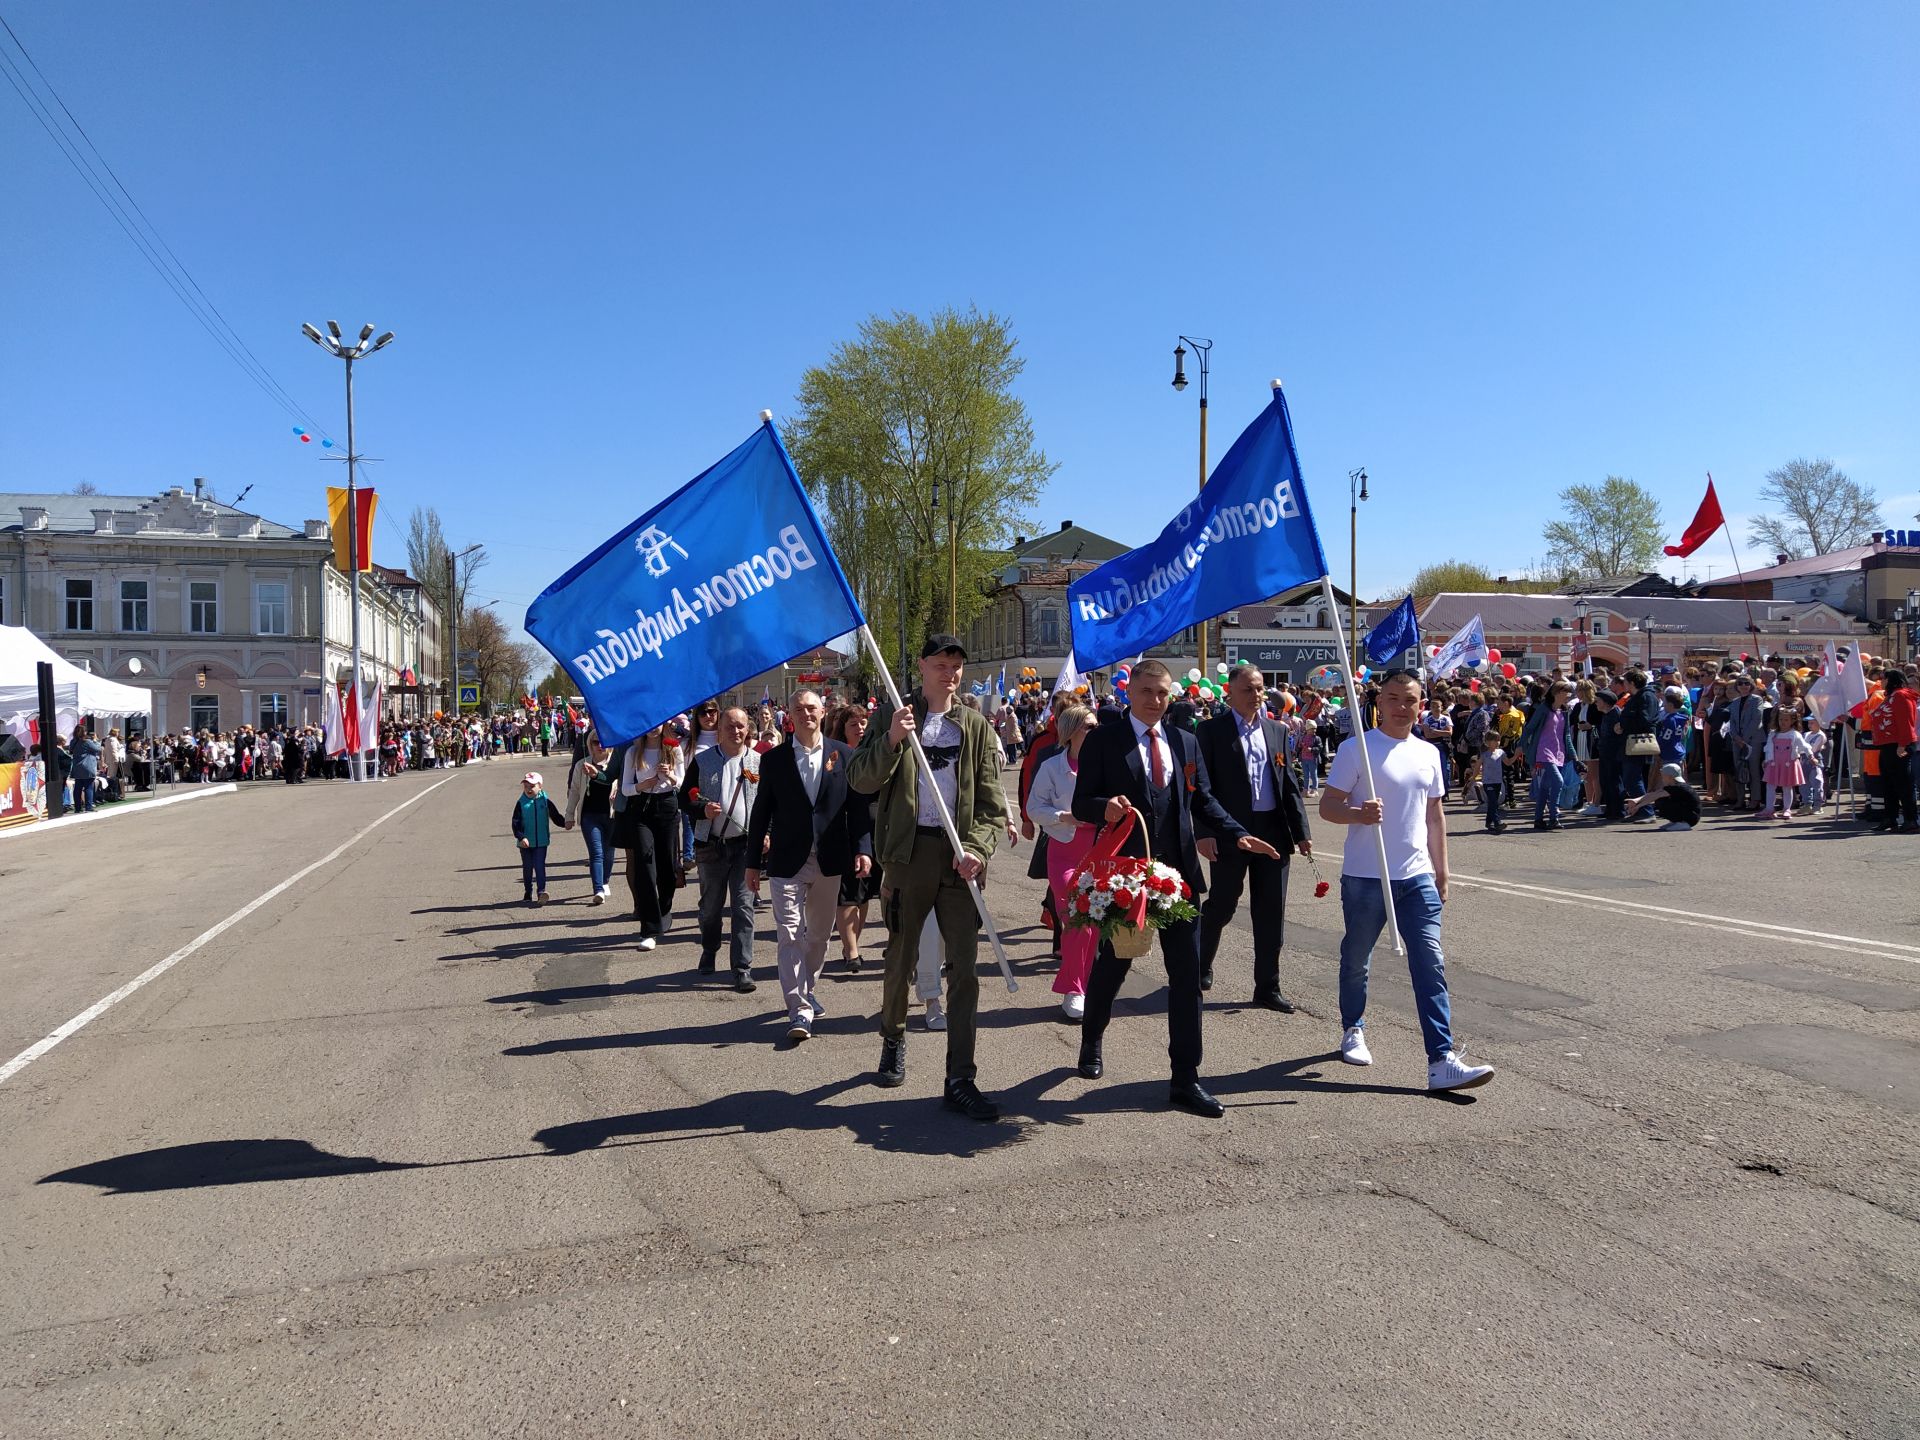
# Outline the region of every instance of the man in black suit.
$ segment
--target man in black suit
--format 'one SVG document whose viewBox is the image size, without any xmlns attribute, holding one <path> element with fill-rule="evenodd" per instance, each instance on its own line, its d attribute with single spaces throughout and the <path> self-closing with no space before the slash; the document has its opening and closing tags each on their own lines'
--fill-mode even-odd
<svg viewBox="0 0 1920 1440">
<path fill-rule="evenodd" d="M 1291 1014 L 1294 1010 L 1279 985 L 1279 953 L 1282 949 L 1289 856 L 1295 850 L 1311 855 L 1311 841 L 1301 784 L 1286 760 L 1285 731 L 1266 714 L 1264 677 L 1258 667 L 1242 664 L 1230 671 L 1227 683 L 1228 710 L 1202 723 L 1197 730 L 1201 759 L 1219 803 L 1244 830 L 1268 842 L 1279 854 L 1275 861 L 1229 846 L 1223 850 L 1203 819 L 1196 819 L 1197 850 L 1211 865 L 1211 883 L 1200 917 L 1201 991 L 1210 990 L 1221 934 L 1233 917 L 1244 885 L 1249 885 L 1254 948 L 1254 1006 Z"/>
<path fill-rule="evenodd" d="M 1196 897 L 1203 888 L 1194 831 L 1196 818 L 1215 836 L 1253 854 L 1277 860 L 1278 852 L 1266 841 L 1248 833 L 1214 798 L 1194 735 L 1163 723 L 1173 691 L 1172 675 L 1163 663 L 1148 659 L 1133 669 L 1127 714 L 1120 723 L 1100 725 L 1082 744 L 1073 803 L 1074 816 L 1089 823 L 1115 824 L 1134 811 L 1137 822 L 1121 853 L 1138 857 L 1146 854 L 1144 828 L 1151 837 L 1153 857 L 1177 870 Z M 1169 982 L 1170 1103 L 1208 1118 L 1221 1118 L 1225 1108 L 1198 1083 L 1202 1051 L 1197 922 L 1188 920 L 1158 931 Z M 1130 965 L 1103 942 L 1089 978 L 1079 1060 L 1080 1073 L 1091 1080 L 1103 1074 L 1102 1040 L 1117 993 Z"/>
<path fill-rule="evenodd" d="M 747 889 L 756 890 L 762 863 L 771 877 L 780 981 L 791 1021 L 787 1037 L 797 1043 L 811 1038 L 813 1022 L 822 1012 L 814 991 L 836 913 L 840 877 L 849 870 L 864 878 L 872 866 L 870 807 L 847 787 L 847 766 L 852 747 L 822 736 L 823 701 L 815 691 L 799 691 L 788 708 L 793 730 L 787 741 L 762 756 L 758 790 L 749 820 Z"/>
</svg>

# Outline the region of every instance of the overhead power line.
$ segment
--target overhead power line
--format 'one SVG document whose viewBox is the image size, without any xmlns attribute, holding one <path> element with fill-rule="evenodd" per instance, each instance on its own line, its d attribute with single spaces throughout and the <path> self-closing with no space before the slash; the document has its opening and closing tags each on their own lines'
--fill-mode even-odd
<svg viewBox="0 0 1920 1440">
<path fill-rule="evenodd" d="M 0 46 L 0 70 L 42 129 L 149 265 L 206 332 L 248 378 L 291 417 L 330 439 L 330 433 L 292 396 L 231 326 L 128 190 L 46 76 L 4 16 L 0 14 L 0 26 L 18 54 L 18 59 Z"/>
</svg>

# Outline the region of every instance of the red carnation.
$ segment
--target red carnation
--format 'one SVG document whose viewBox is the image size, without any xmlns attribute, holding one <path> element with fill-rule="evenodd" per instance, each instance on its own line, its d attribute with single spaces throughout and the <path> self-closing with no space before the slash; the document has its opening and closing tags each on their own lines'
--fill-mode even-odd
<svg viewBox="0 0 1920 1440">
<path fill-rule="evenodd" d="M 1314 891 L 1315 898 L 1323 898 L 1330 892 L 1330 883 L 1325 881 L 1321 881 L 1316 884 Z"/>
<path fill-rule="evenodd" d="M 1089 896 L 1085 893 L 1080 893 L 1075 900 L 1075 907 L 1079 913 L 1084 914 L 1088 913 L 1090 908 Z"/>
<path fill-rule="evenodd" d="M 1133 894 L 1127 890 L 1123 889 L 1114 892 L 1113 898 L 1116 905 L 1122 909 L 1130 908 L 1134 900 Z"/>
<path fill-rule="evenodd" d="M 1192 894 L 1190 886 L 1187 882 L 1182 881 L 1180 885 L 1180 894 L 1182 899 L 1190 899 Z"/>
</svg>

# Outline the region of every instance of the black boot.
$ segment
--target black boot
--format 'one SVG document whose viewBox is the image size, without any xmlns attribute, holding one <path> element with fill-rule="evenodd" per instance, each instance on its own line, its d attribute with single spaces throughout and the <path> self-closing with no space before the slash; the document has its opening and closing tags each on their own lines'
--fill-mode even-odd
<svg viewBox="0 0 1920 1440">
<path fill-rule="evenodd" d="M 1078 1057 L 1078 1071 L 1081 1076 L 1090 1079 L 1100 1079 L 1103 1073 L 1102 1037 L 1088 1038 L 1083 1034 Z"/>
<path fill-rule="evenodd" d="M 905 1082 L 905 1040 L 903 1036 L 899 1038 L 883 1038 L 882 1050 L 875 1083 L 886 1088 L 898 1087 Z"/>
</svg>

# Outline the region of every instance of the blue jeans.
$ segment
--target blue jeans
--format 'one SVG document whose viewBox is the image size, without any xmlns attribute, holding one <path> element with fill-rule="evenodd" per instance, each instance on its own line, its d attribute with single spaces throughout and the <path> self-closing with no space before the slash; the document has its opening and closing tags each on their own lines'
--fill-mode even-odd
<svg viewBox="0 0 1920 1440">
<path fill-rule="evenodd" d="M 1486 809 L 1486 824 L 1489 829 L 1496 829 L 1503 823 L 1502 804 L 1504 785 L 1504 779 L 1502 783 L 1485 785 Z"/>
<path fill-rule="evenodd" d="M 537 891 L 543 893 L 546 889 L 546 863 L 548 846 L 531 846 L 520 851 L 523 883 L 529 899 Z"/>
<path fill-rule="evenodd" d="M 1410 977 L 1429 1062 L 1437 1061 L 1452 1049 L 1450 1006 L 1440 942 L 1442 903 L 1431 873 L 1392 883 L 1399 932 L 1407 948 Z M 1340 890 L 1345 927 L 1340 956 L 1339 993 L 1343 1028 L 1364 1027 L 1371 952 L 1387 920 L 1381 881 L 1343 875 Z"/>
<path fill-rule="evenodd" d="M 1558 823 L 1561 791 L 1565 779 L 1560 768 L 1549 765 L 1540 765 L 1535 771 L 1532 784 L 1535 823 Z"/>
<path fill-rule="evenodd" d="M 610 815 L 599 815 L 582 812 L 579 822 L 588 853 L 592 886 L 596 893 L 610 883 L 610 867 L 609 860 L 612 849 L 612 821 Z"/>
<path fill-rule="evenodd" d="M 94 776 L 90 774 L 82 775 L 77 773 L 72 776 L 73 809 L 75 813 L 86 813 L 94 810 Z"/>
</svg>

